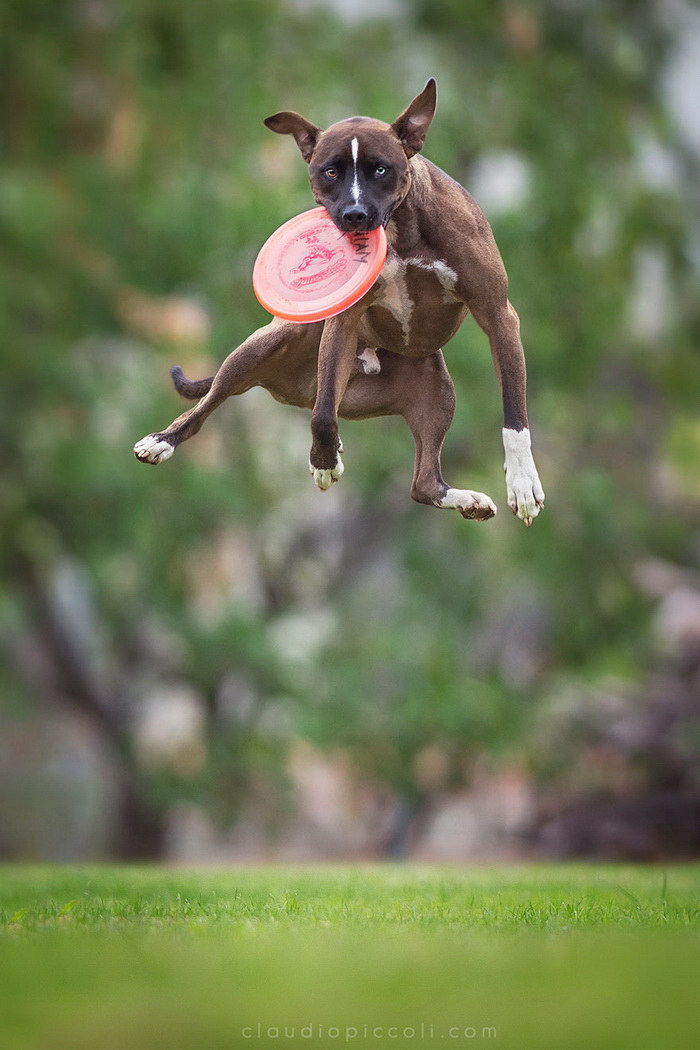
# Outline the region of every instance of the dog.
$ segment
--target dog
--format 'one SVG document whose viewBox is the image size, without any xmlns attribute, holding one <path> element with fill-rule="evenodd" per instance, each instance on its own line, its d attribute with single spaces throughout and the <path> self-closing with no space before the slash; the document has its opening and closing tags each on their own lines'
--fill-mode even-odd
<svg viewBox="0 0 700 1050">
<path fill-rule="evenodd" d="M 178 445 L 196 434 L 212 411 L 228 398 L 260 385 L 278 401 L 311 410 L 310 471 L 319 490 L 328 490 L 344 473 L 337 418 L 357 419 L 397 414 L 406 420 L 415 441 L 415 461 L 410 496 L 419 503 L 458 511 L 466 519 L 485 521 L 496 515 L 496 504 L 484 493 L 450 487 L 441 476 L 440 452 L 456 406 L 454 388 L 441 351 L 470 312 L 488 337 L 502 396 L 507 504 L 528 528 L 541 511 L 545 497 L 532 454 L 526 403 L 526 371 L 518 315 L 508 300 L 506 272 L 488 222 L 470 193 L 420 153 L 437 106 L 436 82 L 433 78 L 391 125 L 368 117 L 350 117 L 323 130 L 295 112 L 279 112 L 263 121 L 272 132 L 292 136 L 308 166 L 312 194 L 341 232 L 369 231 L 383 224 L 389 241 L 386 262 L 373 287 L 353 306 L 323 322 L 300 324 L 276 319 L 250 336 L 229 355 L 213 377 L 190 382 L 178 367 L 171 370 L 177 392 L 199 402 L 162 431 L 147 435 L 134 446 L 136 458 L 157 465 L 170 458 Z"/>
</svg>

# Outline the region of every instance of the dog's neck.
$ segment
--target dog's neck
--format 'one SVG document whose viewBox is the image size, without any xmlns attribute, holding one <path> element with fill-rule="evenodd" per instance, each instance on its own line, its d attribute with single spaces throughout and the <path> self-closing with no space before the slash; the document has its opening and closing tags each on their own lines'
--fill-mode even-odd
<svg viewBox="0 0 700 1050">
<path fill-rule="evenodd" d="M 386 228 L 389 247 L 401 255 L 410 254 L 421 241 L 422 233 L 419 222 L 422 206 L 430 179 L 426 162 L 419 154 L 409 159 L 406 191 L 400 203 L 394 210 Z"/>
</svg>

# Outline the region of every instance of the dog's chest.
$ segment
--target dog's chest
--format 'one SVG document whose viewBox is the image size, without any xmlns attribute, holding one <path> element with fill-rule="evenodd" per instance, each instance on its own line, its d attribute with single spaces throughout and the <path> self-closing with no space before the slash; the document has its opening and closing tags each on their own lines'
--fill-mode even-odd
<svg viewBox="0 0 700 1050">
<path fill-rule="evenodd" d="M 376 284 L 376 295 L 366 318 L 380 345 L 394 342 L 396 349 L 418 348 L 434 330 L 436 341 L 435 349 L 439 348 L 442 331 L 452 328 L 455 316 L 463 307 L 455 292 L 458 275 L 442 260 L 413 257 L 404 259 L 391 253 Z"/>
</svg>

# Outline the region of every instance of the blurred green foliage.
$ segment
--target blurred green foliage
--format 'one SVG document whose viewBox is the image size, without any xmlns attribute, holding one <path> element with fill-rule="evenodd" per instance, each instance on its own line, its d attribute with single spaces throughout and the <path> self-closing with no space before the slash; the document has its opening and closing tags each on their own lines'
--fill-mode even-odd
<svg viewBox="0 0 700 1050">
<path fill-rule="evenodd" d="M 49 645 L 38 609 L 60 564 L 84 574 L 93 624 L 112 676 L 105 696 L 120 749 L 131 763 L 130 720 L 148 676 L 186 679 L 206 697 L 210 745 L 207 764 L 194 778 L 139 774 L 138 790 L 157 804 L 189 794 L 226 819 L 262 767 L 276 780 L 289 735 L 352 748 L 372 773 L 415 795 L 412 761 L 426 742 L 475 754 L 485 749 L 527 756 L 530 727 L 542 704 L 565 683 L 637 677 L 649 661 L 649 601 L 635 584 L 634 567 L 650 555 L 691 566 L 698 553 L 697 402 L 698 274 L 689 261 L 690 184 L 694 168 L 663 107 L 659 80 L 673 40 L 656 4 L 621 1 L 579 5 L 451 0 L 405 3 L 394 16 L 342 21 L 329 6 L 255 0 L 87 0 L 77 3 L 7 0 L 2 11 L 3 60 L 0 284 L 2 359 L 0 558 L 7 583 L 0 605 L 3 638 L 12 650 L 24 636 L 38 653 Z M 409 503 L 410 435 L 396 420 L 345 425 L 348 466 L 340 492 L 314 498 L 307 475 L 302 433 L 272 401 L 229 402 L 167 468 L 147 470 L 131 457 L 132 442 L 182 411 L 166 376 L 172 363 L 204 376 L 265 317 L 249 285 L 258 246 L 280 222 L 311 204 L 304 166 L 290 142 L 268 135 L 261 119 L 280 108 L 295 108 L 322 125 L 356 112 L 392 119 L 432 73 L 439 79 L 440 102 L 425 154 L 467 185 L 483 160 L 515 155 L 526 176 L 521 196 L 489 213 L 507 267 L 528 357 L 532 432 L 548 501 L 546 511 L 527 533 L 506 511 L 501 470 L 499 397 L 484 336 L 470 320 L 445 351 L 458 391 L 458 412 L 444 455 L 449 482 L 488 491 L 501 506 L 499 518 L 483 529 Z M 232 588 L 203 613 L 202 590 L 216 592 L 219 570 L 207 557 L 227 534 L 235 534 L 258 584 L 254 601 Z M 660 317 L 645 331 L 635 313 L 636 274 L 649 254 L 662 268 Z M 290 656 L 275 643 L 280 625 L 311 610 L 326 624 L 311 655 Z M 216 699 L 231 668 L 244 675 L 257 700 L 249 714 L 227 722 Z M 270 450 L 261 450 L 261 412 L 288 444 L 283 481 L 269 477 Z M 654 180 L 639 158 L 650 145 L 676 164 L 676 180 Z M 0 688 L 30 705 L 39 693 L 12 662 Z M 71 684 L 44 682 L 44 696 L 71 697 Z M 154 632 L 171 640 L 173 657 L 147 641 Z M 330 503 L 330 518 L 316 516 L 315 498 Z"/>
</svg>

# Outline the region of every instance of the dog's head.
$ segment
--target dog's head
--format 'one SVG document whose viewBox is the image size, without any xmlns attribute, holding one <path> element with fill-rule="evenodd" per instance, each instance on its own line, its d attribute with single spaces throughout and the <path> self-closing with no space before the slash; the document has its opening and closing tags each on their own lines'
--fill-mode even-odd
<svg viewBox="0 0 700 1050">
<path fill-rule="evenodd" d="M 324 131 L 295 112 L 281 112 L 267 118 L 263 123 L 276 133 L 293 135 L 304 159 L 308 163 L 311 187 L 316 201 L 327 209 L 335 225 L 343 232 L 368 231 L 387 223 L 396 207 L 402 202 L 410 186 L 409 159 L 422 148 L 436 106 L 436 81 L 431 77 L 424 89 L 391 125 L 367 117 L 353 117 L 334 124 Z"/>
</svg>

